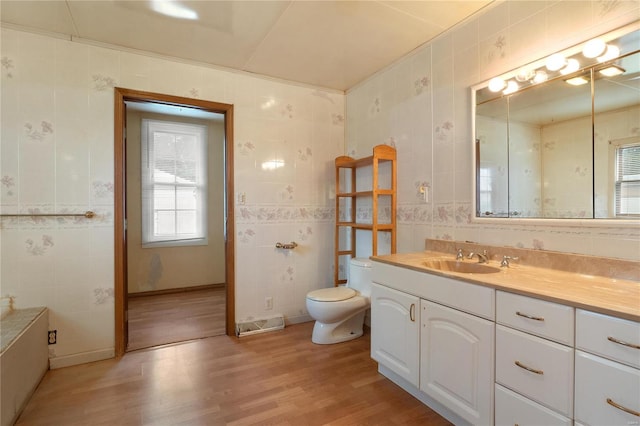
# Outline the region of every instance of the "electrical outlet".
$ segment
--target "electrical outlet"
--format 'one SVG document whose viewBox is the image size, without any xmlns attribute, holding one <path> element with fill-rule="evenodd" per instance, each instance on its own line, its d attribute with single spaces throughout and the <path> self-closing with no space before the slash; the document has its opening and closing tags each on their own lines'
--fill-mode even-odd
<svg viewBox="0 0 640 426">
<path fill-rule="evenodd" d="M 48 343 L 49 345 L 56 344 L 57 342 L 57 330 L 51 330 L 49 331 L 48 332 Z"/>
<path fill-rule="evenodd" d="M 266 310 L 270 310 L 273 309 L 273 297 L 266 297 L 265 300 L 265 308 Z"/>
</svg>

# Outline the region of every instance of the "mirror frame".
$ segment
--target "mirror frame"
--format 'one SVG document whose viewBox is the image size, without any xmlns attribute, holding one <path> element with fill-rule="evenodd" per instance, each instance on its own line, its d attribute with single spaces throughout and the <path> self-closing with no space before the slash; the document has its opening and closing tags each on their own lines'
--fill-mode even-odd
<svg viewBox="0 0 640 426">
<path fill-rule="evenodd" d="M 478 224 L 538 225 L 549 226 L 584 227 L 631 228 L 640 228 L 640 219 L 588 218 L 547 218 L 539 217 L 535 218 L 517 217 L 491 217 L 477 216 L 478 204 L 478 183 L 479 161 L 476 128 L 476 92 L 487 87 L 490 80 L 486 80 L 470 87 L 471 110 L 471 140 L 472 162 L 474 169 L 472 175 L 472 204 L 471 223 Z M 570 47 L 557 52 L 569 57 L 581 51 L 584 43 L 593 38 L 599 37 L 609 41 L 631 32 L 640 30 L 640 20 L 598 36 L 594 36 Z M 550 52 L 549 55 L 532 62 L 526 63 L 516 68 L 504 73 L 495 76 L 501 77 L 505 80 L 514 77 L 518 70 L 525 66 L 536 69 L 544 67 L 546 58 L 555 52 Z M 508 95 L 496 95 L 496 99 Z"/>
</svg>

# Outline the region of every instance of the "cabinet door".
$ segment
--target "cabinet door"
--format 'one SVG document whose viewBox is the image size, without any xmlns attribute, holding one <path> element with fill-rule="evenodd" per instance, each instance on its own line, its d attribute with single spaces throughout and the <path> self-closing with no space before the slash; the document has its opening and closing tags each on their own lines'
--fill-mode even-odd
<svg viewBox="0 0 640 426">
<path fill-rule="evenodd" d="M 575 420 L 586 425 L 598 425 L 619 426 L 637 425 L 640 419 L 640 370 L 590 354 L 577 350 L 575 358 Z"/>
<path fill-rule="evenodd" d="M 486 425 L 493 423 L 494 353 L 494 323 L 438 304 L 421 300 L 421 330 L 420 389 L 471 423 Z"/>
<path fill-rule="evenodd" d="M 414 385 L 418 388 L 419 372 L 419 298 L 414 296 L 373 283 L 371 298 L 371 357 Z"/>
</svg>

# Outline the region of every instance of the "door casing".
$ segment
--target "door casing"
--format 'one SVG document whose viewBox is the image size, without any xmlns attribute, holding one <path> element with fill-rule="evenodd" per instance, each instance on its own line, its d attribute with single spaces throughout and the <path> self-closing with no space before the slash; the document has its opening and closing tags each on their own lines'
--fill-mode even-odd
<svg viewBox="0 0 640 426">
<path fill-rule="evenodd" d="M 235 269 L 234 248 L 234 210 L 233 153 L 233 105 L 202 100 L 115 87 L 114 92 L 114 252 L 115 257 L 114 266 L 115 340 L 115 353 L 117 357 L 124 355 L 127 343 L 127 303 L 126 236 L 125 222 L 126 216 L 126 151 L 125 128 L 126 110 L 125 101 L 160 103 L 199 109 L 224 115 L 225 129 L 225 247 L 226 315 L 226 335 L 235 336 L 235 288 L 234 273 Z"/>
</svg>

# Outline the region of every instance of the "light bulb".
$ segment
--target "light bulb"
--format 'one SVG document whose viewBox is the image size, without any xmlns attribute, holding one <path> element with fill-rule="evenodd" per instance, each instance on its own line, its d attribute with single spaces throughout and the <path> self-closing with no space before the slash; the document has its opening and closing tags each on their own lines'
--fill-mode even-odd
<svg viewBox="0 0 640 426">
<path fill-rule="evenodd" d="M 559 72 L 563 75 L 566 75 L 574 72 L 578 70 L 580 66 L 579 62 L 575 59 L 572 58 L 567 61 L 567 65 Z"/>
<path fill-rule="evenodd" d="M 575 86 L 583 85 L 589 83 L 589 79 L 585 78 L 586 77 L 578 76 L 580 77 L 576 77 L 565 80 L 568 84 Z"/>
<path fill-rule="evenodd" d="M 617 46 L 613 45 L 607 45 L 607 49 L 604 55 L 600 56 L 597 58 L 598 62 L 604 62 L 617 58 L 620 54 L 620 50 Z"/>
<path fill-rule="evenodd" d="M 625 69 L 615 65 L 612 65 L 608 67 L 601 70 L 599 70 L 599 73 L 608 77 L 611 77 L 625 73 Z"/>
<path fill-rule="evenodd" d="M 515 77 L 517 81 L 522 82 L 528 81 L 529 80 L 534 77 L 535 73 L 536 72 L 532 69 L 521 68 L 517 73 Z"/>
<path fill-rule="evenodd" d="M 519 85 L 515 82 L 517 81 L 509 80 L 507 84 L 506 88 L 503 92 L 503 94 L 507 95 L 515 92 L 519 89 Z"/>
<path fill-rule="evenodd" d="M 605 42 L 601 39 L 596 38 L 591 40 L 586 43 L 583 49 L 583 55 L 588 58 L 594 58 L 602 54 L 605 50 L 606 46 Z"/>
<path fill-rule="evenodd" d="M 559 52 L 548 57 L 546 61 L 546 66 L 549 71 L 557 71 L 564 67 L 566 65 L 567 61 L 565 57 L 561 54 Z"/>
<path fill-rule="evenodd" d="M 536 71 L 535 75 L 532 81 L 534 84 L 538 84 L 543 82 L 547 80 L 548 78 L 548 76 L 546 72 L 542 71 Z"/>
<path fill-rule="evenodd" d="M 505 82 L 502 78 L 498 77 L 495 77 L 489 81 L 489 83 L 488 87 L 490 91 L 495 92 L 501 91 L 505 86 Z"/>
</svg>

